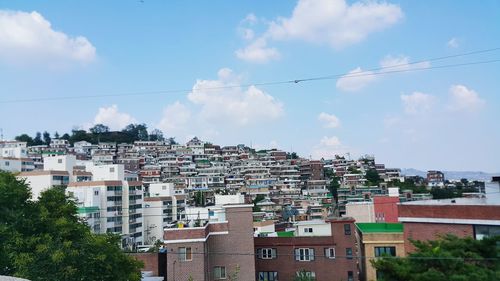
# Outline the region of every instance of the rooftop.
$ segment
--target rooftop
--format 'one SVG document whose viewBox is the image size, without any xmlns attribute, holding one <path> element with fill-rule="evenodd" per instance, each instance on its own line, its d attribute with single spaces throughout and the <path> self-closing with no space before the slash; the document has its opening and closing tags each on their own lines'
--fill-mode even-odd
<svg viewBox="0 0 500 281">
<path fill-rule="evenodd" d="M 403 224 L 401 223 L 355 223 L 358 229 L 363 233 L 386 233 L 403 232 Z"/>
<path fill-rule="evenodd" d="M 401 203 L 399 204 L 403 205 L 500 205 L 500 201 L 493 198 L 459 198 L 447 199 L 427 200 L 413 201 Z"/>
</svg>

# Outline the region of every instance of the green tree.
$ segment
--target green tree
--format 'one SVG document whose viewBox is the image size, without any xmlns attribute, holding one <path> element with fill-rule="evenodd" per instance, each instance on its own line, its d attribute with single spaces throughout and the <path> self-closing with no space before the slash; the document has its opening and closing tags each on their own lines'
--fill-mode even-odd
<svg viewBox="0 0 500 281">
<path fill-rule="evenodd" d="M 257 206 L 257 202 L 258 203 L 265 199 L 265 196 L 261 194 L 257 194 L 255 198 L 255 199 L 252 200 L 252 204 L 254 205 L 253 208 L 253 212 L 260 212 L 261 210 L 261 208 Z"/>
<path fill-rule="evenodd" d="M 152 141 L 164 141 L 165 139 L 162 131 L 158 129 L 154 129 L 149 136 L 149 140 Z"/>
<path fill-rule="evenodd" d="M 378 173 L 375 169 L 370 169 L 366 172 L 365 176 L 366 180 L 367 180 L 369 185 L 377 185 L 382 181 L 379 174 Z"/>
<path fill-rule="evenodd" d="M 120 237 L 115 235 L 101 235 L 91 234 L 89 227 L 78 220 L 76 204 L 65 196 L 63 188 L 53 188 L 41 193 L 38 201 L 30 201 L 30 189 L 23 181 L 19 181 L 10 173 L 0 172 L 0 238 L 0 275 L 12 275 L 29 279 L 33 281 L 75 281 L 79 280 L 104 281 L 118 280 L 123 281 L 140 281 L 140 273 L 141 263 L 123 253 L 119 247 Z"/>
<path fill-rule="evenodd" d="M 144 141 L 148 140 L 149 136 L 148 137 L 147 126 L 144 124 L 129 124 L 121 131 L 123 132 L 127 134 L 128 134 L 131 139 L 131 142 L 138 140 Z"/>
<path fill-rule="evenodd" d="M 57 139 L 61 138 L 60 137 L 59 133 L 56 131 L 54 134 L 54 138 Z"/>
<path fill-rule="evenodd" d="M 411 241 L 416 248 L 416 252 L 410 253 L 406 258 L 381 258 L 372 262 L 377 271 L 381 274 L 383 281 L 429 281 L 433 280 L 454 281 L 462 281 L 470 280 L 479 281 L 500 280 L 500 263 L 499 259 L 500 249 L 499 245 L 500 241 L 500 236 L 479 240 L 475 240 L 471 238 L 460 238 L 451 235 L 447 235 L 438 240 L 422 242 L 423 241 Z"/>
<path fill-rule="evenodd" d="M 69 140 L 70 144 L 72 145 L 76 142 L 83 141 L 92 142 L 92 135 L 88 133 L 84 130 L 74 129 L 73 131 L 72 129 L 72 134 Z"/>
<path fill-rule="evenodd" d="M 68 133 L 64 133 L 61 137 L 61 139 L 68 140 L 69 142 L 70 138 L 70 135 Z"/>
<path fill-rule="evenodd" d="M 42 136 L 40 132 L 37 132 L 34 139 L 33 140 L 33 145 L 43 145 L 43 143 Z"/>
<path fill-rule="evenodd" d="M 51 140 L 50 133 L 49 134 L 46 130 L 44 133 L 43 131 L 43 140 L 44 144 L 49 145 L 50 145 Z"/>
<path fill-rule="evenodd" d="M 336 202 L 337 200 L 338 194 L 338 190 L 340 187 L 340 182 L 341 178 L 336 176 L 333 176 L 328 187 L 329 190 L 333 197 Z"/>
<path fill-rule="evenodd" d="M 33 140 L 34 139 L 29 136 L 30 135 L 25 134 L 21 134 L 21 135 L 15 137 L 16 142 L 17 141 L 26 142 L 28 146 L 32 146 L 34 142 Z"/>
<path fill-rule="evenodd" d="M 348 168 L 348 172 L 352 174 L 361 174 L 361 171 L 355 166 L 349 166 Z"/>
<path fill-rule="evenodd" d="M 109 132 L 110 130 L 108 126 L 101 124 L 96 124 L 96 125 L 89 129 L 89 130 L 92 134 L 96 135 Z"/>
</svg>

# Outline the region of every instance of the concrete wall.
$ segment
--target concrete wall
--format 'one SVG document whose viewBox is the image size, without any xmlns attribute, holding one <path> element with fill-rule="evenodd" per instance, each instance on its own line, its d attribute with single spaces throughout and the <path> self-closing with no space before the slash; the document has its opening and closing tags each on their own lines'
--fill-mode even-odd
<svg viewBox="0 0 500 281">
<path fill-rule="evenodd" d="M 375 222 L 375 217 L 374 204 L 371 202 L 361 202 L 357 203 L 350 203 L 346 204 L 346 216 L 354 218 L 356 222 Z"/>
</svg>

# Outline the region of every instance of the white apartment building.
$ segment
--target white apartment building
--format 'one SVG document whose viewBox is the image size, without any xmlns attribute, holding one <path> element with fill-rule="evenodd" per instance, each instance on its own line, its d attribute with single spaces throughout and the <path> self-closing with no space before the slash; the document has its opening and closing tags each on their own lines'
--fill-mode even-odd
<svg viewBox="0 0 500 281">
<path fill-rule="evenodd" d="M 23 179 L 30 186 L 32 193 L 32 199 L 37 200 L 41 193 L 46 190 L 55 186 L 67 186 L 70 181 L 70 174 L 66 171 L 36 171 L 22 172 L 15 176 L 19 179 Z"/>
<path fill-rule="evenodd" d="M 76 156 L 74 155 L 50 155 L 48 156 L 44 156 L 43 159 L 43 169 L 46 171 L 66 171 L 70 173 L 74 172 L 73 171 L 74 166 L 76 166 Z"/>
<path fill-rule="evenodd" d="M 80 216 L 85 219 L 93 231 L 97 233 L 105 233 L 110 232 L 122 235 L 122 246 L 132 248 L 139 245 L 143 245 L 143 191 L 142 182 L 131 182 L 120 180 L 96 180 L 98 181 L 80 182 L 71 182 L 66 189 L 67 194 L 74 198 L 77 204 Z"/>
<path fill-rule="evenodd" d="M 144 241 L 145 245 L 152 245 L 157 239 L 162 239 L 163 235 L 164 229 L 170 227 L 176 223 L 176 222 L 185 220 L 186 197 L 183 190 L 175 189 L 175 185 L 172 183 L 152 183 L 149 187 L 149 197 L 144 198 Z"/>
<path fill-rule="evenodd" d="M 26 158 L 27 156 L 27 143 L 25 142 L 13 141 L 0 141 L 0 157 L 21 158 Z"/>
</svg>

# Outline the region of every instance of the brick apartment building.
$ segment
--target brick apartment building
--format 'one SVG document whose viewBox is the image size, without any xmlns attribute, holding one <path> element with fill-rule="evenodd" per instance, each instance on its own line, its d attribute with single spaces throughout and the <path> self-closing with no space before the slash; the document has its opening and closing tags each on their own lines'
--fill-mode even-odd
<svg viewBox="0 0 500 281">
<path fill-rule="evenodd" d="M 255 281 L 255 270 L 254 253 L 253 232 L 252 205 L 235 204 L 223 205 L 221 211 L 214 214 L 211 220 L 199 227 L 188 227 L 166 229 L 164 233 L 164 243 L 167 252 L 166 271 L 166 280 L 186 281 L 190 279 L 198 281 L 207 281 L 227 279 L 235 273 L 240 281 Z"/>
<path fill-rule="evenodd" d="M 483 198 L 455 198 L 457 199 L 434 200 L 417 201 L 398 204 L 399 220 L 404 226 L 404 232 L 405 248 L 407 252 L 411 252 L 414 248 L 409 241 L 409 239 L 420 240 L 433 240 L 440 236 L 438 235 L 451 234 L 461 237 L 473 237 L 477 240 L 487 236 L 500 235 L 500 202 Z"/>
<path fill-rule="evenodd" d="M 354 220 L 350 218 L 335 218 L 324 221 L 316 221 L 304 222 L 293 232 L 278 232 L 276 237 L 255 237 L 255 250 L 256 280 L 261 281 L 293 280 L 298 272 L 304 271 L 309 276 L 314 277 L 316 281 L 353 280 L 358 280 L 356 253 L 356 244 Z"/>
</svg>

